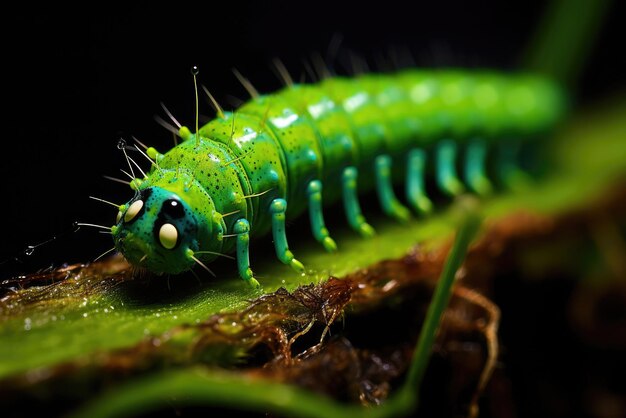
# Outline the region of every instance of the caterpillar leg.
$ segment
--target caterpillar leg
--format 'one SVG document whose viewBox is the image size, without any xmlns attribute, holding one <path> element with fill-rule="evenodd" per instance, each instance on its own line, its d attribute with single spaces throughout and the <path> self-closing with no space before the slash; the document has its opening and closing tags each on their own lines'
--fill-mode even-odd
<svg viewBox="0 0 626 418">
<path fill-rule="evenodd" d="M 469 142 L 466 153 L 465 176 L 466 182 L 473 191 L 483 196 L 489 195 L 492 191 L 492 186 L 486 174 L 486 163 L 487 147 L 484 141 L 479 139 Z"/>
<path fill-rule="evenodd" d="M 234 226 L 234 233 L 237 234 L 237 261 L 239 274 L 241 278 L 254 287 L 260 287 L 259 283 L 253 276 L 252 270 L 250 269 L 249 256 L 249 238 L 250 226 L 248 221 L 242 218 L 237 221 Z"/>
<path fill-rule="evenodd" d="M 331 252 L 336 250 L 337 246 L 334 240 L 330 236 L 324 222 L 322 208 L 322 183 L 318 180 L 314 180 L 309 183 L 307 190 L 309 205 L 309 212 L 312 232 L 316 240 L 322 244 L 327 251 Z"/>
<path fill-rule="evenodd" d="M 392 185 L 391 170 L 391 157 L 387 155 L 381 155 L 376 158 L 375 165 L 377 188 L 380 203 L 384 212 L 388 215 L 401 221 L 405 221 L 409 220 L 411 216 L 409 210 L 399 202 L 394 193 Z"/>
<path fill-rule="evenodd" d="M 413 149 L 408 153 L 407 164 L 406 196 L 409 203 L 416 211 L 425 214 L 432 212 L 433 205 L 429 198 L 425 195 L 424 178 L 426 158 L 426 153 L 420 149 Z"/>
<path fill-rule="evenodd" d="M 358 171 L 356 167 L 351 166 L 345 168 L 342 175 L 342 183 L 343 201 L 346 215 L 349 225 L 363 236 L 368 237 L 375 235 L 375 231 L 372 226 L 367 223 L 361 212 L 357 192 L 357 185 Z"/>
<path fill-rule="evenodd" d="M 270 211 L 272 215 L 272 230 L 275 248 L 277 256 L 282 263 L 289 265 L 297 272 L 301 273 L 304 272 L 304 266 L 297 260 L 289 249 L 288 246 L 286 237 L 285 226 L 287 203 L 284 199 L 274 199 L 270 206 Z"/>
<path fill-rule="evenodd" d="M 457 152 L 456 143 L 451 140 L 443 140 L 438 145 L 436 154 L 437 158 L 436 177 L 439 188 L 445 193 L 451 196 L 456 196 L 460 194 L 464 191 L 464 188 L 456 173 L 455 161 Z"/>
<path fill-rule="evenodd" d="M 521 147 L 519 142 L 506 141 L 499 148 L 498 170 L 500 179 L 506 187 L 512 190 L 518 190 L 527 188 L 531 182 L 531 179 L 529 175 L 519 167 L 519 156 Z"/>
</svg>

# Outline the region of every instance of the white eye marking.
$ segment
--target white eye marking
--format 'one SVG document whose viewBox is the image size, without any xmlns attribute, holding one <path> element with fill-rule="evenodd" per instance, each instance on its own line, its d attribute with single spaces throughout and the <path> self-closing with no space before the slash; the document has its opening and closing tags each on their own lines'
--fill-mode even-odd
<svg viewBox="0 0 626 418">
<path fill-rule="evenodd" d="M 131 204 L 126 213 L 124 216 L 124 221 L 126 222 L 130 222 L 131 220 L 135 218 L 135 217 L 142 208 L 144 204 L 142 200 L 137 200 Z"/>
<path fill-rule="evenodd" d="M 159 239 L 162 246 L 167 249 L 171 249 L 175 247 L 178 239 L 178 232 L 175 226 L 171 224 L 167 223 L 162 225 L 159 231 Z"/>
</svg>

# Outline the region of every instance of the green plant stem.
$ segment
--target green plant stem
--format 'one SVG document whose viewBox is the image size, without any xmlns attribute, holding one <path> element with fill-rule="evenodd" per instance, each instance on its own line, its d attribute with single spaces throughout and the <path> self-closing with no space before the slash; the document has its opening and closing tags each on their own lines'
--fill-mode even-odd
<svg viewBox="0 0 626 418">
<path fill-rule="evenodd" d="M 423 377 L 442 316 L 449 302 L 456 273 L 461 266 L 466 256 L 467 251 L 472 240 L 480 227 L 481 219 L 475 210 L 467 208 L 464 218 L 458 231 L 452 248 L 447 258 L 432 300 L 429 306 L 413 357 L 413 358 L 403 390 L 413 391 L 420 386 Z"/>
<path fill-rule="evenodd" d="M 604 17 L 612 0 L 552 0 L 547 9 L 523 58 L 524 67 L 532 71 L 545 74 L 560 82 L 565 86 L 572 90 L 582 70 L 597 36 Z"/>
</svg>

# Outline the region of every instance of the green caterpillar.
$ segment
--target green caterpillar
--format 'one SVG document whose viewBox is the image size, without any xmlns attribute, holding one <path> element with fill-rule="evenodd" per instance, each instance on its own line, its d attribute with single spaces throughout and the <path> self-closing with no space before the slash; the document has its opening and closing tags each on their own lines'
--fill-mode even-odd
<svg viewBox="0 0 626 418">
<path fill-rule="evenodd" d="M 361 212 L 358 194 L 376 188 L 383 213 L 402 221 L 409 220 L 412 212 L 395 195 L 392 183 L 404 181 L 406 204 L 417 213 L 427 214 L 434 208 L 425 190 L 424 178 L 432 170 L 438 187 L 447 195 L 457 195 L 467 188 L 483 196 L 493 190 L 487 174 L 488 151 L 496 147 L 502 150 L 498 163 L 503 182 L 513 182 L 521 173 L 515 154 L 515 145 L 541 139 L 562 116 L 566 107 L 564 96 L 556 85 L 540 77 L 526 74 L 506 75 L 488 71 L 444 70 L 406 70 L 390 75 L 371 74 L 353 78 L 332 77 L 315 84 L 296 84 L 270 95 L 257 95 L 234 112 L 218 112 L 218 117 L 193 133 L 183 125 L 178 132 L 183 141 L 164 155 L 149 147 L 146 153 L 153 162 L 150 172 L 143 178 L 130 182 L 136 194 L 127 204 L 121 205 L 116 225 L 111 228 L 116 249 L 132 263 L 157 273 L 179 273 L 190 269 L 197 263 L 203 266 L 222 254 L 236 253 L 239 275 L 250 284 L 258 285 L 249 264 L 249 238 L 271 232 L 278 259 L 301 273 L 305 269 L 289 250 L 285 230 L 285 219 L 299 216 L 308 209 L 313 236 L 330 252 L 338 248 L 325 226 L 322 205 L 342 199 L 348 223 L 356 232 L 369 237 L 375 233 Z M 464 185 L 457 175 L 456 162 L 458 145 L 465 149 Z"/>
</svg>

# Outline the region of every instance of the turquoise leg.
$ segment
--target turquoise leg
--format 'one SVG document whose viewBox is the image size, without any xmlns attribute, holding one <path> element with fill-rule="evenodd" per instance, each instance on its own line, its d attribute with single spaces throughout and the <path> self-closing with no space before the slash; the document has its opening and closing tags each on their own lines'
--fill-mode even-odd
<svg viewBox="0 0 626 418">
<path fill-rule="evenodd" d="M 330 236 L 324 222 L 322 208 L 322 183 L 318 180 L 312 180 L 309 184 L 307 191 L 309 203 L 309 212 L 312 232 L 316 240 L 322 244 L 327 251 L 332 252 L 338 249 L 334 240 Z"/>
<path fill-rule="evenodd" d="M 388 215 L 400 221 L 408 221 L 411 216 L 409 210 L 399 202 L 394 193 L 392 185 L 391 170 L 391 158 L 387 155 L 381 155 L 376 158 L 375 163 L 377 190 L 380 203 L 384 212 Z"/>
<path fill-rule="evenodd" d="M 499 152 L 498 169 L 501 182 L 509 189 L 514 190 L 526 189 L 531 184 L 531 177 L 519 167 L 519 163 L 520 143 L 516 141 L 504 141 L 499 147 Z"/>
<path fill-rule="evenodd" d="M 423 214 L 427 214 L 431 212 L 433 208 L 433 205 L 430 199 L 426 196 L 424 182 L 426 158 L 426 152 L 420 149 L 413 149 L 409 151 L 407 162 L 406 196 L 411 206 L 418 212 Z"/>
<path fill-rule="evenodd" d="M 436 176 L 438 185 L 443 192 L 451 196 L 456 196 L 460 194 L 464 191 L 464 188 L 457 176 L 455 164 L 456 154 L 456 143 L 451 140 L 443 140 L 438 144 L 437 153 L 437 161 Z"/>
<path fill-rule="evenodd" d="M 272 230 L 275 248 L 277 256 L 282 263 L 289 265 L 297 272 L 302 273 L 304 272 L 304 266 L 297 260 L 289 249 L 288 246 L 286 237 L 285 226 L 287 203 L 284 199 L 274 199 L 270 206 L 270 211 L 272 215 Z"/>
<path fill-rule="evenodd" d="M 238 270 L 241 278 L 254 287 L 260 287 L 259 282 L 253 277 L 253 273 L 250 268 L 249 257 L 249 237 L 250 227 L 249 222 L 245 219 L 239 219 L 234 226 L 234 233 L 237 234 L 237 258 Z"/>
<path fill-rule="evenodd" d="M 366 221 L 361 212 L 357 192 L 357 183 L 358 171 L 356 167 L 345 167 L 342 177 L 343 201 L 346 215 L 349 225 L 363 236 L 368 237 L 375 235 L 375 230 Z"/>
<path fill-rule="evenodd" d="M 487 147 L 485 141 L 480 139 L 476 139 L 469 142 L 466 153 L 465 177 L 466 182 L 473 191 L 483 196 L 489 195 L 492 191 L 492 186 L 486 174 L 486 165 Z"/>
</svg>

